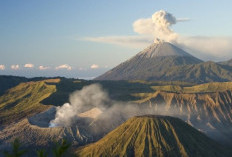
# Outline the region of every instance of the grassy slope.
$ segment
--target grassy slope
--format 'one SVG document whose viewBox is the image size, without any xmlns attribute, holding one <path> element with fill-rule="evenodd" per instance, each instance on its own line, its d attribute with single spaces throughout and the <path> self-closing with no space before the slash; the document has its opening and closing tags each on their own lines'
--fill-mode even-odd
<svg viewBox="0 0 232 157">
<path fill-rule="evenodd" d="M 204 62 L 202 63 L 190 65 L 180 66 L 171 67 L 162 77 L 161 80 L 175 80 L 192 82 L 199 83 L 213 82 L 218 81 L 216 82 L 230 81 L 232 80 L 232 76 L 231 71 L 232 71 L 232 67 L 230 66 L 223 65 L 212 62 Z"/>
<path fill-rule="evenodd" d="M 207 156 L 214 157 L 219 156 L 217 157 L 229 156 L 224 149 L 215 142 L 186 123 L 177 118 L 165 117 L 144 116 L 142 117 L 135 117 L 130 119 L 108 134 L 103 138 L 97 142 L 80 148 L 76 152 L 77 156 L 83 156 L 81 157 L 90 156 L 98 157 L 111 156 L 156 156 L 163 157 L 168 156 L 177 157 L 181 156 L 186 157 L 188 156 L 193 157 L 203 157 Z"/>
<path fill-rule="evenodd" d="M 193 86 L 186 87 L 184 87 L 177 85 L 172 85 L 156 86 L 152 86 L 152 89 L 157 90 L 170 92 L 185 93 L 202 93 L 217 92 L 221 91 L 232 90 L 232 82 L 215 82 L 211 83 L 207 83 Z"/>
<path fill-rule="evenodd" d="M 54 85 L 48 85 L 46 84 L 46 80 L 42 81 L 40 81 L 32 82 L 22 83 L 11 89 L 7 91 L 4 95 L 0 97 L 0 124 L 5 124 L 18 121 L 22 118 L 27 117 L 35 113 L 37 113 L 45 110 L 49 108 L 49 106 L 42 105 L 40 102 L 44 99 L 50 96 L 50 95 L 56 91 L 56 86 Z M 47 82 L 57 82 L 57 80 L 50 80 Z"/>
</svg>

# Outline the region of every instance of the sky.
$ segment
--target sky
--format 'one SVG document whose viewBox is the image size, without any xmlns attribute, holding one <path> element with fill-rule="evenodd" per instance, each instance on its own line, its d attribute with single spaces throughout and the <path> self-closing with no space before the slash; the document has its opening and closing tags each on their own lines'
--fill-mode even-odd
<svg viewBox="0 0 232 157">
<path fill-rule="evenodd" d="M 151 19 L 153 14 L 162 10 L 168 12 L 178 21 L 168 26 L 172 33 L 178 35 L 174 42 L 182 48 L 189 51 L 193 55 L 201 59 L 206 60 L 220 61 L 232 58 L 232 8 L 231 10 L 232 2 L 228 0 L 171 0 L 148 0 L 144 1 L 138 0 L 119 0 L 115 1 L 103 0 L 93 1 L 95 0 L 41 0 L 37 1 L 25 0 L 0 0 L 0 75 L 14 75 L 30 77 L 41 76 L 62 76 L 80 78 L 91 79 L 103 73 L 131 57 L 148 46 L 153 42 L 154 34 L 151 29 L 152 34 L 147 34 L 137 29 L 142 28 L 150 29 L 142 23 L 135 27 L 135 22 L 139 20 L 142 21 Z"/>
</svg>

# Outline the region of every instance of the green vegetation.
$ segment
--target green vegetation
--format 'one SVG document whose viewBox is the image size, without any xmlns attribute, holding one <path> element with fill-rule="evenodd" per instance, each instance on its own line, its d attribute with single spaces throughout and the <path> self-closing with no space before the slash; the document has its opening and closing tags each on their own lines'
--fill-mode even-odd
<svg viewBox="0 0 232 157">
<path fill-rule="evenodd" d="M 7 91 L 4 95 L 0 97 L 0 124 L 8 124 L 11 122 L 16 122 L 23 118 L 27 117 L 34 114 L 34 113 L 38 113 L 45 110 L 49 108 L 49 106 L 42 105 L 40 102 L 44 99 L 48 97 L 57 90 L 55 85 L 49 85 L 45 82 L 48 80 L 43 80 L 45 81 L 41 81 L 22 83 L 11 89 Z"/>
<path fill-rule="evenodd" d="M 64 139 L 60 142 L 56 142 L 54 147 L 53 150 L 53 156 L 56 157 L 70 157 L 74 155 L 68 151 L 68 150 L 72 144 L 68 143 L 66 139 Z M 20 141 L 17 139 L 16 138 L 12 144 L 12 150 L 10 151 L 4 151 L 3 153 L 5 157 L 21 157 L 27 153 L 28 151 L 29 150 L 19 148 L 21 147 Z M 37 153 L 37 157 L 47 157 L 48 155 L 48 154 L 43 148 L 42 150 L 39 150 L 35 153 Z"/>
<path fill-rule="evenodd" d="M 48 155 L 44 149 L 40 150 L 38 150 L 37 153 L 37 157 L 47 157 Z"/>
<path fill-rule="evenodd" d="M 207 156 L 214 157 L 224 157 L 229 156 L 228 151 L 222 148 L 222 147 L 202 133 L 192 127 L 186 123 L 179 119 L 165 116 L 142 116 L 131 118 L 127 121 L 108 134 L 103 138 L 97 142 L 86 146 L 80 147 L 76 152 L 77 156 L 84 157 L 90 157 L 125 156 L 140 156 L 175 157 L 180 157 L 178 156 L 187 157 L 203 157 Z"/>
<path fill-rule="evenodd" d="M 60 143 L 62 144 L 56 143 L 56 146 L 53 150 L 54 156 L 57 157 L 61 157 L 66 153 L 68 149 L 71 145 L 71 144 L 66 141 L 68 140 L 62 139 L 64 140 Z"/>
<path fill-rule="evenodd" d="M 183 87 L 183 86 L 172 85 L 156 86 L 152 86 L 152 89 L 156 91 L 158 90 L 163 91 L 169 92 L 186 93 L 202 93 L 217 92 L 229 90 L 232 90 L 232 82 L 214 82 L 212 83 L 208 83 L 192 86 Z"/>
<path fill-rule="evenodd" d="M 4 151 L 4 156 L 7 157 L 20 157 L 24 155 L 27 151 L 22 149 L 20 149 L 21 145 L 18 139 L 15 139 L 13 143 L 12 144 L 12 151 L 8 152 L 10 151 Z"/>
<path fill-rule="evenodd" d="M 223 65 L 212 62 L 204 62 L 202 63 L 189 65 L 175 66 L 174 66 L 170 68 L 165 72 L 165 76 L 164 74 L 161 79 L 166 80 L 175 80 L 193 82 L 198 83 L 217 82 L 221 82 L 232 81 L 232 68 L 231 66 Z"/>
</svg>

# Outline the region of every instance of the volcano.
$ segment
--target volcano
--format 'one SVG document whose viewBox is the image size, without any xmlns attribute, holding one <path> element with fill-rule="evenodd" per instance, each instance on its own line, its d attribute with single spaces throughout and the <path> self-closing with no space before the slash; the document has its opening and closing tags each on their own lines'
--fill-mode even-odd
<svg viewBox="0 0 232 157">
<path fill-rule="evenodd" d="M 229 156 L 227 151 L 215 142 L 202 133 L 192 127 L 180 119 L 167 116 L 159 116 L 148 115 L 144 116 L 140 116 L 131 118 L 127 121 L 108 134 L 103 138 L 97 142 L 80 148 L 76 152 L 77 156 L 143 156 L 156 156 L 161 157 L 168 156 L 177 157 L 181 156 L 186 157 L 201 157 L 199 156 L 222 157 Z"/>
<path fill-rule="evenodd" d="M 111 70 L 100 76 L 94 79 L 97 80 L 135 80 L 158 81 L 184 81 L 189 82 L 202 83 L 216 81 L 220 82 L 223 81 L 232 81 L 232 67 L 212 62 L 205 62 L 193 56 L 185 51 L 170 43 L 158 40 L 142 51 L 130 59 L 122 63 Z"/>
</svg>

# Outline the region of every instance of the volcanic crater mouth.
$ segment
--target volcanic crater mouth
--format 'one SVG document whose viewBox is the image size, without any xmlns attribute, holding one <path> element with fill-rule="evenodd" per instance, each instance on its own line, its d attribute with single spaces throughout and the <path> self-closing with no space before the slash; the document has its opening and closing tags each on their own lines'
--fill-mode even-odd
<svg viewBox="0 0 232 157">
<path fill-rule="evenodd" d="M 46 128 L 63 127 L 73 127 L 77 126 L 86 128 L 103 112 L 98 108 L 93 108 L 85 112 L 81 113 L 80 113 L 75 117 L 73 118 L 71 126 L 60 126 L 50 122 L 55 119 L 56 111 L 56 107 L 53 107 L 45 111 L 28 118 L 29 123 L 32 125 L 34 125 L 42 128 Z"/>
<path fill-rule="evenodd" d="M 54 119 L 55 117 L 56 112 L 56 108 L 54 107 L 51 108 L 45 111 L 35 115 L 29 118 L 28 119 L 28 120 L 31 125 L 35 125 L 43 128 L 48 128 L 50 125 L 50 121 Z"/>
</svg>

